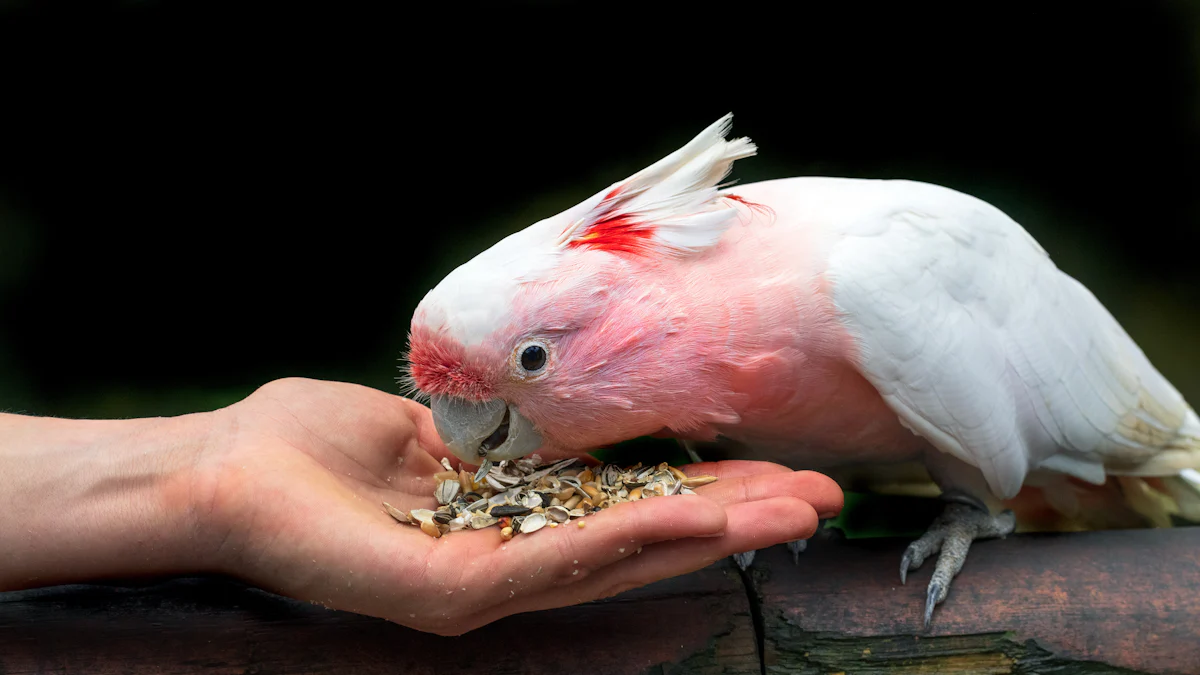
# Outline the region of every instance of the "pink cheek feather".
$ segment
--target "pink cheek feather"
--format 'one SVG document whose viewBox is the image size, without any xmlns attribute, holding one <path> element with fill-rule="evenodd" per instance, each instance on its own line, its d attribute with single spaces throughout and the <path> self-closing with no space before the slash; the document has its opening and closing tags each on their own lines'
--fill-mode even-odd
<svg viewBox="0 0 1200 675">
<path fill-rule="evenodd" d="M 496 393 L 496 384 L 500 379 L 504 365 L 497 367 L 497 360 L 504 364 L 504 359 L 498 359 L 490 350 L 478 349 L 468 350 L 444 333 L 435 331 L 423 326 L 414 325 L 410 338 L 410 347 L 407 357 L 409 365 L 409 375 L 414 385 L 426 394 L 455 396 L 472 400 L 485 400 L 493 398 Z"/>
<path fill-rule="evenodd" d="M 518 404 L 523 414 L 539 427 L 548 441 L 564 449 L 583 450 L 657 432 L 669 426 L 675 433 L 710 437 L 716 434 L 714 424 L 736 422 L 737 414 L 729 408 L 727 391 L 718 393 L 728 376 L 723 358 L 710 347 L 715 334 L 728 332 L 728 324 L 716 316 L 700 321 L 689 321 L 687 303 L 669 289 L 677 283 L 677 272 L 662 264 L 650 265 L 639 260 L 605 255 L 585 254 L 595 268 L 575 266 L 562 270 L 560 287 L 531 288 L 520 296 L 514 306 L 514 325 L 568 326 L 554 342 L 551 366 L 544 378 L 502 386 L 502 395 Z M 588 293 L 599 286 L 606 290 L 602 293 Z"/>
</svg>

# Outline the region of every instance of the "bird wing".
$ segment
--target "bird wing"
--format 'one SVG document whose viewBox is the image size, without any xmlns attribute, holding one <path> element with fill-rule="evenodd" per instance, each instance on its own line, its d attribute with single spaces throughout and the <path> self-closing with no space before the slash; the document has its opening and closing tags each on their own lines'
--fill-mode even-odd
<svg viewBox="0 0 1200 675">
<path fill-rule="evenodd" d="M 1017 223 L 989 204 L 950 189 L 906 181 L 871 181 L 877 185 L 841 227 L 829 256 L 828 279 L 845 328 L 858 341 L 858 367 L 906 426 L 941 450 L 979 468 L 997 497 L 1015 496 L 1029 471 L 1039 468 L 1070 474 L 1093 483 L 1104 482 L 1106 472 L 1144 475 L 1163 452 L 1181 453 L 1172 465 L 1200 461 L 1200 426 L 1180 394 L 1160 375 L 1110 314 L 1085 287 L 1056 268 L 1044 250 Z"/>
</svg>

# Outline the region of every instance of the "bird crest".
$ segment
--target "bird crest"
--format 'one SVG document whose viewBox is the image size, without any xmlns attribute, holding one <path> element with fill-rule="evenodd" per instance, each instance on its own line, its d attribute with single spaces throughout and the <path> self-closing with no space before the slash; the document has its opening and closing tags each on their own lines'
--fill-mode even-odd
<svg viewBox="0 0 1200 675">
<path fill-rule="evenodd" d="M 721 183 L 728 175 L 734 161 L 755 155 L 757 147 L 747 138 L 725 139 L 732 124 L 732 114 L 727 114 L 704 130 L 683 147 L 623 181 L 617 183 L 564 213 L 568 222 L 555 244 L 561 248 L 589 248 L 620 253 L 644 254 L 660 251 L 678 255 L 702 250 L 715 244 L 733 222 L 739 198 L 720 194 Z"/>
</svg>

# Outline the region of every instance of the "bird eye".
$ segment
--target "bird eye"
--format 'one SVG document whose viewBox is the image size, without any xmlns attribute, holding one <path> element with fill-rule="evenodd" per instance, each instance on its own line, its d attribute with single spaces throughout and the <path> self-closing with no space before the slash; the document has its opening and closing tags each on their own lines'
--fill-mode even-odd
<svg viewBox="0 0 1200 675">
<path fill-rule="evenodd" d="M 539 345 L 535 344 L 527 347 L 521 352 L 520 359 L 521 367 L 528 372 L 536 372 L 541 370 L 546 364 L 546 353 L 544 348 Z"/>
</svg>

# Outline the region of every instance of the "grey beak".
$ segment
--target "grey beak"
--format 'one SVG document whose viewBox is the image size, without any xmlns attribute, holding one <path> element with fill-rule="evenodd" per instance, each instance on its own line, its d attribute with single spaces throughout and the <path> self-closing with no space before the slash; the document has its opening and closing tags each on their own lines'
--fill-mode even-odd
<svg viewBox="0 0 1200 675">
<path fill-rule="evenodd" d="M 543 445 L 542 437 L 528 420 L 522 416 L 516 407 L 498 399 L 481 402 L 474 402 L 454 397 L 434 396 L 431 403 L 435 427 L 442 440 L 457 457 L 471 464 L 478 464 L 485 458 L 494 461 L 519 458 L 537 450 Z"/>
</svg>

